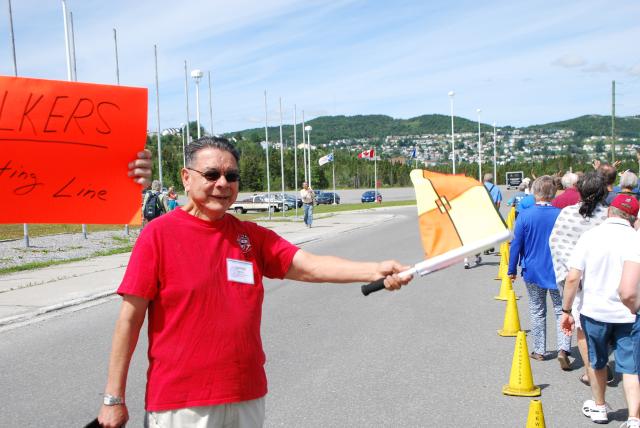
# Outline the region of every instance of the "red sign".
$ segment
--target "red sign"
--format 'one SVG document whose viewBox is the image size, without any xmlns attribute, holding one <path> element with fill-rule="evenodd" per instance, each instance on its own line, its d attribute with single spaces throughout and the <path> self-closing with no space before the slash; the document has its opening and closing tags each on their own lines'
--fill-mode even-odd
<svg viewBox="0 0 640 428">
<path fill-rule="evenodd" d="M 147 88 L 138 88 L 0 76 L 0 185 L 3 208 L 0 212 L 0 223 L 140 224 L 141 188 L 127 176 L 127 165 L 145 145 L 147 112 Z"/>
</svg>

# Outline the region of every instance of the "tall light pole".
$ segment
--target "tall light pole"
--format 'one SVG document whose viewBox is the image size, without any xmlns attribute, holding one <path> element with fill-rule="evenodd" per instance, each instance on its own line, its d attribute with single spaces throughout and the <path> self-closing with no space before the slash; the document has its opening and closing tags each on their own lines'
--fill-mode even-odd
<svg viewBox="0 0 640 428">
<path fill-rule="evenodd" d="M 482 153 L 481 134 L 481 130 L 480 119 L 481 109 L 478 108 L 476 111 L 477 112 L 478 120 L 478 167 L 479 181 L 482 182 L 482 169 L 481 165 L 482 161 Z"/>
<path fill-rule="evenodd" d="M 160 185 L 162 190 L 163 184 L 162 157 L 161 135 L 160 112 L 159 87 L 158 71 L 157 56 L 157 45 L 154 45 L 155 72 L 156 94 L 157 118 L 157 136 L 158 158 L 158 167 Z"/>
<path fill-rule="evenodd" d="M 452 161 L 452 173 L 455 174 L 456 172 L 455 143 L 454 130 L 454 101 L 455 91 L 449 91 L 448 95 L 450 99 L 451 123 L 451 139 Z"/>
<path fill-rule="evenodd" d="M 283 125 L 282 110 L 282 105 L 281 98 L 279 98 L 279 104 L 280 124 L 279 128 L 280 146 L 280 159 L 281 181 L 281 186 L 282 210 L 282 215 L 285 215 L 285 187 L 284 164 L 284 146 L 282 130 Z"/>
<path fill-rule="evenodd" d="M 298 188 L 298 175 L 297 152 L 297 107 L 294 103 L 294 124 L 293 128 L 294 136 L 294 178 L 295 202 L 295 218 L 297 221 L 298 215 L 298 207 L 297 198 L 299 197 Z"/>
<path fill-rule="evenodd" d="M 496 124 L 494 121 L 493 126 L 494 130 L 493 141 L 493 168 L 494 184 L 498 186 L 497 171 L 497 165 L 496 144 L 496 139 L 497 141 L 496 134 Z"/>
<path fill-rule="evenodd" d="M 190 125 L 189 102 L 189 90 L 188 79 L 187 62 L 185 59 L 184 63 L 185 83 L 186 115 L 186 145 L 188 145 L 191 139 L 190 134 Z M 186 166 L 186 161 L 183 157 L 183 162 Z"/>
<path fill-rule="evenodd" d="M 268 117 L 267 96 L 267 92 L 265 89 L 264 94 L 265 118 L 265 133 L 266 155 L 266 164 L 267 186 L 267 202 L 269 203 L 271 202 L 270 189 L 270 181 L 269 158 L 269 151 L 268 128 Z M 268 214 L 270 220 L 272 215 L 272 210 L 270 204 L 268 207 Z"/>
<path fill-rule="evenodd" d="M 304 129 L 307 133 L 308 155 L 307 153 L 308 169 L 309 173 L 308 182 L 309 187 L 312 188 L 311 181 L 311 160 L 310 149 L 311 145 L 310 138 L 310 133 L 312 130 L 312 126 L 308 125 L 306 125 Z"/>
<path fill-rule="evenodd" d="M 212 103 L 212 99 L 211 78 L 211 74 L 209 70 L 208 73 L 208 79 L 209 99 L 209 105 L 210 125 L 210 133 L 213 137 L 214 134 L 213 127 L 213 122 Z"/>
<path fill-rule="evenodd" d="M 191 71 L 191 77 L 195 80 L 196 86 L 196 110 L 197 132 L 197 138 L 201 137 L 200 119 L 199 96 L 199 84 L 200 80 L 203 76 L 203 72 L 199 69 L 195 69 Z"/>
<path fill-rule="evenodd" d="M 305 119 L 304 110 L 302 110 L 302 128 L 303 150 L 303 155 L 304 177 L 305 175 L 304 181 L 308 183 L 309 183 L 308 171 L 307 166 L 307 153 L 305 135 Z"/>
</svg>

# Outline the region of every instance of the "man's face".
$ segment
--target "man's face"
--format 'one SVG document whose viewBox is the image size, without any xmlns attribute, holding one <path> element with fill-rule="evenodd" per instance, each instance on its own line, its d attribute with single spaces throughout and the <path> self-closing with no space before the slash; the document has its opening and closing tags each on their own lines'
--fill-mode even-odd
<svg viewBox="0 0 640 428">
<path fill-rule="evenodd" d="M 197 152 L 194 163 L 189 167 L 204 173 L 213 168 L 221 173 L 220 178 L 215 181 L 209 181 L 196 171 L 186 169 L 182 169 L 182 178 L 185 189 L 190 199 L 195 205 L 198 211 L 205 215 L 209 219 L 217 219 L 222 217 L 230 206 L 234 203 L 237 197 L 239 188 L 239 182 L 228 182 L 224 174 L 238 171 L 238 165 L 233 155 L 227 151 L 211 148 L 206 148 Z"/>
<path fill-rule="evenodd" d="M 308 183 L 304 182 L 303 183 L 303 189 L 308 189 Z"/>
</svg>

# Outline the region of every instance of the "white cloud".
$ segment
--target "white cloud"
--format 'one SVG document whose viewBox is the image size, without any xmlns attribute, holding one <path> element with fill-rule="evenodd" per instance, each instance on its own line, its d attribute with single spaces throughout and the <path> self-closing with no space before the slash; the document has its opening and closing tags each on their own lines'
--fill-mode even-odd
<svg viewBox="0 0 640 428">
<path fill-rule="evenodd" d="M 587 62 L 582 56 L 574 54 L 566 54 L 558 58 L 557 58 L 551 62 L 552 65 L 567 68 L 574 68 L 583 66 L 587 64 Z"/>
<path fill-rule="evenodd" d="M 605 73 L 610 71 L 610 66 L 603 62 L 599 63 L 590 65 L 583 68 L 582 70 L 583 72 L 592 73 Z"/>
<path fill-rule="evenodd" d="M 628 73 L 629 74 L 633 76 L 639 76 L 640 78 L 640 64 L 637 64 L 629 68 Z"/>
</svg>

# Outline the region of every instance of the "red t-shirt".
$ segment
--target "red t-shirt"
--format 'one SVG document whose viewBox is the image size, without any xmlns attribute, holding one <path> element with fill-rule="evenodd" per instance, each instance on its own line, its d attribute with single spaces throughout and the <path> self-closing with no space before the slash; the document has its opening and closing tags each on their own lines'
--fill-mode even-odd
<svg viewBox="0 0 640 428">
<path fill-rule="evenodd" d="M 145 227 L 136 243 L 118 293 L 138 296 L 150 300 L 148 317 L 149 361 L 145 407 L 147 411 L 162 411 L 189 407 L 214 405 L 256 399 L 268 393 L 264 368 L 265 359 L 260 334 L 261 314 L 264 291 L 261 277 L 284 278 L 298 248 L 271 231 L 250 222 L 243 222 L 228 214 L 216 222 L 204 221 L 178 208 L 156 219 Z M 229 259 L 250 262 L 253 266 L 253 285 L 228 280 Z"/>
<path fill-rule="evenodd" d="M 575 205 L 576 203 L 580 202 L 581 198 L 580 194 L 576 188 L 570 187 L 561 194 L 552 200 L 552 205 L 558 208 L 562 209 L 566 207 L 571 205 Z"/>
</svg>

